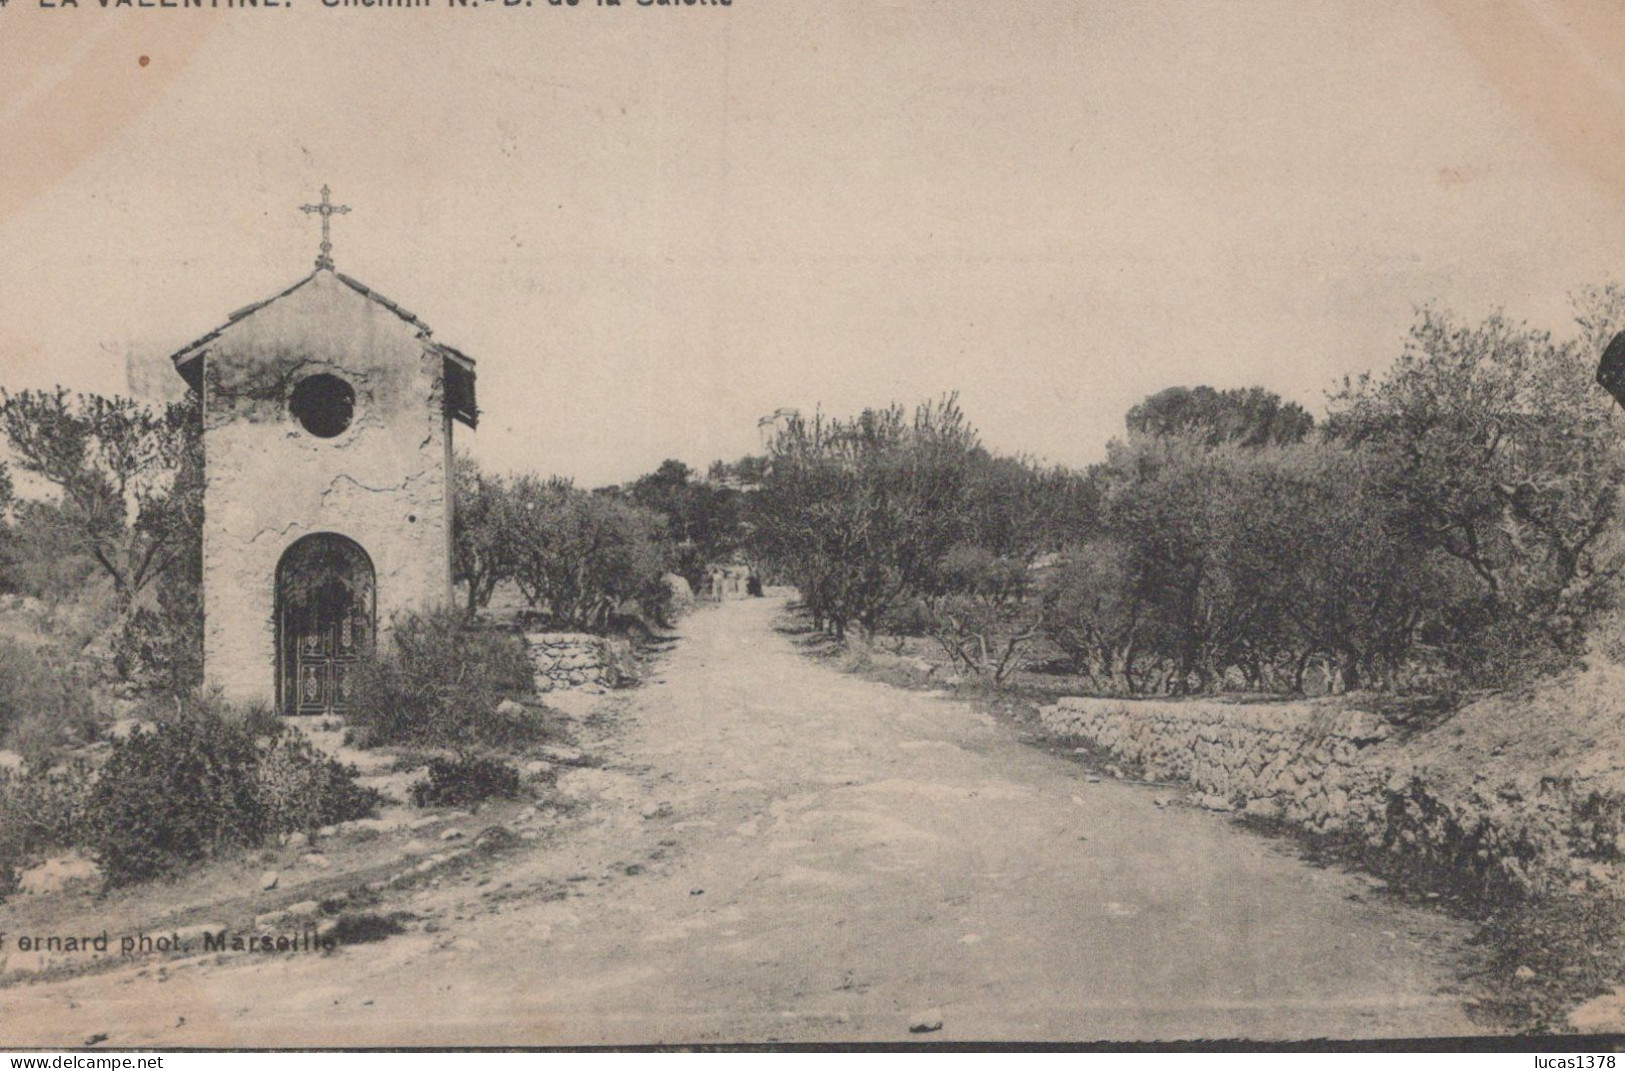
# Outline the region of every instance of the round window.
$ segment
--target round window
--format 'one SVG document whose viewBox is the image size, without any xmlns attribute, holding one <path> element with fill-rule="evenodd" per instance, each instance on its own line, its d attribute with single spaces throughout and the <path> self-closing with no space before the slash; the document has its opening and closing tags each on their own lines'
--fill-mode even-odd
<svg viewBox="0 0 1625 1071">
<path fill-rule="evenodd" d="M 307 431 L 320 438 L 333 438 L 349 428 L 354 413 L 355 393 L 350 384 L 336 376 L 324 373 L 310 376 L 300 381 L 293 390 L 289 404 L 290 412 Z"/>
</svg>

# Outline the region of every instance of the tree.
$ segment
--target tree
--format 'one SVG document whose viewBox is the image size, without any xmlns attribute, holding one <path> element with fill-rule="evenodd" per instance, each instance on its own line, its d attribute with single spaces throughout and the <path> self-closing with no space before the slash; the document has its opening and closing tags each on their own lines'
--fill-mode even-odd
<svg viewBox="0 0 1625 1071">
<path fill-rule="evenodd" d="M 815 620 L 843 638 L 853 622 L 871 637 L 885 614 L 903 595 L 923 592 L 964 527 L 963 509 L 972 467 L 985 453 L 953 396 L 919 406 L 911 417 L 899 406 L 865 412 L 851 420 L 791 417 L 773 445 L 770 470 L 753 503 L 758 546 L 783 574 L 793 579 Z"/>
<path fill-rule="evenodd" d="M 544 481 L 529 474 L 514 481 L 511 490 L 513 549 L 512 579 L 533 608 L 544 609 L 555 624 L 565 627 L 602 631 L 624 604 L 635 604 L 644 614 L 662 621 L 670 594 L 663 581 L 666 558 L 663 521 L 657 514 L 617 497 L 584 493 L 567 480 L 555 477 Z"/>
<path fill-rule="evenodd" d="M 1476 325 L 1461 324 L 1437 310 L 1423 309 L 1400 358 L 1384 375 L 1347 381 L 1331 401 L 1330 433 L 1338 440 L 1380 453 L 1386 494 L 1405 508 L 1404 522 L 1432 547 L 1461 563 L 1477 581 L 1487 613 L 1480 620 L 1518 618 L 1561 651 L 1578 652 L 1586 623 L 1614 596 L 1622 562 L 1605 538 L 1616 521 L 1625 462 L 1620 420 L 1609 398 L 1592 383 L 1597 355 L 1579 341 L 1562 341 L 1496 314 Z"/>
<path fill-rule="evenodd" d="M 17 587 L 16 564 L 17 547 L 15 533 L 10 516 L 15 500 L 15 490 L 8 466 L 0 460 L 0 590 L 11 591 Z"/>
<path fill-rule="evenodd" d="M 88 554 L 75 547 L 63 548 L 56 534 L 72 525 L 62 514 L 65 510 L 60 501 L 25 499 L 14 504 L 4 549 L 7 559 L 7 581 L 19 591 L 56 605 L 84 595 L 89 584 L 104 583 L 110 592 L 112 586 L 105 573 Z"/>
<path fill-rule="evenodd" d="M 1018 655 L 1043 633 L 1044 603 L 1028 600 L 1030 568 L 1024 559 L 998 555 L 984 546 L 962 545 L 950 549 L 939 569 L 939 592 L 923 599 L 933 637 L 956 668 L 1001 685 L 1018 664 Z"/>
<path fill-rule="evenodd" d="M 1058 468 L 1045 468 L 1026 458 L 996 456 L 985 448 L 952 394 L 907 411 L 899 405 L 867 410 L 851 419 L 790 415 L 780 428 L 756 491 L 748 496 L 743 524 L 750 532 L 750 545 L 773 572 L 795 584 L 816 626 L 843 638 L 854 623 L 871 638 L 894 607 L 923 611 L 940 636 L 957 635 L 979 650 L 991 632 L 1030 639 L 1031 623 L 1017 627 L 1027 574 L 1036 558 L 1086 536 L 1098 519 L 1098 494 L 1089 478 Z M 1019 598 L 993 597 L 986 570 L 964 568 L 973 558 L 994 571 L 1022 578 Z"/>
<path fill-rule="evenodd" d="M 1059 466 L 1045 467 L 1028 458 L 984 454 L 970 458 L 963 512 L 962 542 L 986 548 L 997 555 L 1030 562 L 1040 555 L 1072 546 L 1096 535 L 1100 514 L 1099 487 L 1088 476 Z"/>
<path fill-rule="evenodd" d="M 121 679 L 131 680 L 148 689 L 181 696 L 201 685 L 203 677 L 203 627 L 201 573 L 201 543 L 195 543 L 151 584 L 152 597 L 131 609 L 113 642 L 114 667 Z"/>
<path fill-rule="evenodd" d="M 1193 388 L 1172 387 L 1151 396 L 1128 412 L 1125 423 L 1131 437 L 1191 436 L 1212 447 L 1226 442 L 1249 447 L 1302 442 L 1314 428 L 1313 416 L 1297 404 L 1284 402 L 1278 395 L 1259 387 L 1218 391 L 1204 385 Z"/>
<path fill-rule="evenodd" d="M 1576 325 L 1580 330 L 1579 344 L 1583 353 L 1599 359 L 1615 336 L 1625 328 L 1625 289 L 1613 281 L 1605 284 L 1584 286 L 1570 297 Z"/>
<path fill-rule="evenodd" d="M 1332 666 L 1346 690 L 1393 679 L 1426 624 L 1439 620 L 1443 587 L 1424 544 L 1414 538 L 1380 484 L 1381 465 L 1372 453 L 1343 443 L 1314 441 L 1278 446 L 1209 445 L 1205 436 L 1186 434 L 1114 443 L 1102 474 L 1105 538 L 1089 542 L 1062 565 L 1047 591 L 1049 636 L 1086 676 L 1127 691 L 1210 691 L 1231 687 L 1304 689 L 1306 668 L 1316 658 Z"/>
<path fill-rule="evenodd" d="M 43 479 L 61 494 L 57 509 L 35 513 L 36 519 L 52 526 L 48 536 L 63 553 L 86 553 L 111 580 L 118 609 L 124 612 L 151 582 L 190 552 L 201 531 L 202 472 L 201 429 L 195 398 L 155 411 L 130 399 L 92 395 L 69 396 L 65 388 L 52 391 L 0 392 L 0 426 L 20 471 Z"/>
<path fill-rule="evenodd" d="M 710 483 L 731 485 L 737 487 L 757 487 L 765 480 L 770 463 L 767 456 L 747 455 L 732 463 L 719 460 L 713 461 L 708 470 L 706 478 Z"/>
<path fill-rule="evenodd" d="M 1144 617 L 1140 625 L 1144 649 L 1163 664 L 1160 685 L 1179 692 L 1217 686 L 1226 656 L 1256 603 L 1257 593 L 1241 589 L 1223 572 L 1225 546 L 1211 534 L 1220 506 L 1229 496 L 1230 470 L 1198 434 L 1113 442 L 1102 478 L 1105 528 L 1125 548 L 1127 576 Z"/>
<path fill-rule="evenodd" d="M 1429 560 L 1426 546 L 1404 525 L 1402 514 L 1382 492 L 1380 458 L 1339 444 L 1312 442 L 1235 454 L 1229 461 L 1238 471 L 1233 500 L 1216 536 L 1224 547 L 1224 567 L 1236 588 L 1256 593 L 1260 604 L 1231 654 L 1254 688 L 1274 679 L 1301 693 L 1310 660 L 1320 658 L 1333 668 L 1344 691 L 1394 682 L 1426 624 L 1436 616 L 1445 596 L 1436 562 Z"/>
<path fill-rule="evenodd" d="M 1142 690 L 1138 672 L 1143 656 L 1147 610 L 1130 570 L 1130 548 L 1120 541 L 1103 537 L 1082 545 L 1064 559 L 1048 579 L 1043 593 L 1045 634 L 1069 659 L 1075 672 L 1088 678 L 1097 691 L 1134 693 Z"/>
<path fill-rule="evenodd" d="M 713 481 L 696 479 L 693 470 L 680 461 L 668 459 L 653 473 L 643 476 L 630 485 L 627 496 L 633 502 L 665 517 L 667 535 L 673 546 L 675 567 L 693 587 L 698 587 L 707 566 L 732 559 L 743 544 L 740 490 Z"/>
<path fill-rule="evenodd" d="M 514 549 L 517 536 L 511 492 L 503 478 L 481 473 L 473 459 L 461 453 L 454 461 L 453 579 L 464 586 L 466 614 L 470 619 L 488 605 L 497 585 L 511 578 L 514 570 Z"/>
</svg>

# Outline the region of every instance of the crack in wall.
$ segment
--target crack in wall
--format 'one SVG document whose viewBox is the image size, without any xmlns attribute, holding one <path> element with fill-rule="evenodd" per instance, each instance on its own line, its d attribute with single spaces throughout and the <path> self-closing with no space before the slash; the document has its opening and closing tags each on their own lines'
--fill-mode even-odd
<svg viewBox="0 0 1625 1071">
<path fill-rule="evenodd" d="M 374 486 L 366 484 L 347 474 L 340 474 L 332 477 L 327 488 L 323 490 L 321 497 L 325 501 L 329 495 L 339 490 L 338 484 L 345 481 L 355 488 L 373 494 L 405 493 L 415 481 L 427 478 L 428 472 L 420 471 L 407 475 L 399 485 Z"/>
<path fill-rule="evenodd" d="M 301 526 L 303 522 L 299 520 L 295 520 L 278 530 L 270 527 L 262 528 L 246 541 L 248 545 L 252 545 L 269 532 L 274 532 L 278 538 L 286 536 L 289 531 Z"/>
</svg>

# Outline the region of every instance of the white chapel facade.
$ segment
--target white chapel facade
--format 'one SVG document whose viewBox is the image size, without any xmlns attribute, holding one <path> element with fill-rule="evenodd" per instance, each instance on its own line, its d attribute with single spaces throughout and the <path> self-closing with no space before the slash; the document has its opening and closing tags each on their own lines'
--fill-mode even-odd
<svg viewBox="0 0 1625 1071">
<path fill-rule="evenodd" d="M 269 701 L 285 714 L 343 713 L 352 669 L 402 611 L 431 609 L 451 603 L 452 459 L 454 423 L 477 424 L 474 361 L 431 338 L 429 327 L 410 312 L 334 269 L 326 226 L 332 211 L 323 188 L 324 241 L 315 271 L 272 298 L 239 311 L 224 325 L 173 355 L 174 366 L 201 397 L 205 472 L 203 566 L 205 684 L 234 702 Z"/>
</svg>

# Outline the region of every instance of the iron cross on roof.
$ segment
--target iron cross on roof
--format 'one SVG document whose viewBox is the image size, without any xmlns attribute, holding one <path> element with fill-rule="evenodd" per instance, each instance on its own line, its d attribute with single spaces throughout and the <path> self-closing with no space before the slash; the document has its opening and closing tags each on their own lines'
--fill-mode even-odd
<svg viewBox="0 0 1625 1071">
<path fill-rule="evenodd" d="M 332 270 L 334 265 L 331 255 L 332 245 L 330 238 L 330 220 L 334 214 L 347 214 L 351 208 L 346 205 L 334 205 L 330 203 L 330 189 L 325 183 L 321 189 L 321 204 L 306 204 L 301 206 L 301 211 L 308 214 L 317 213 L 321 216 L 322 232 L 322 240 L 320 246 L 320 254 L 315 262 L 316 268 Z"/>
</svg>

